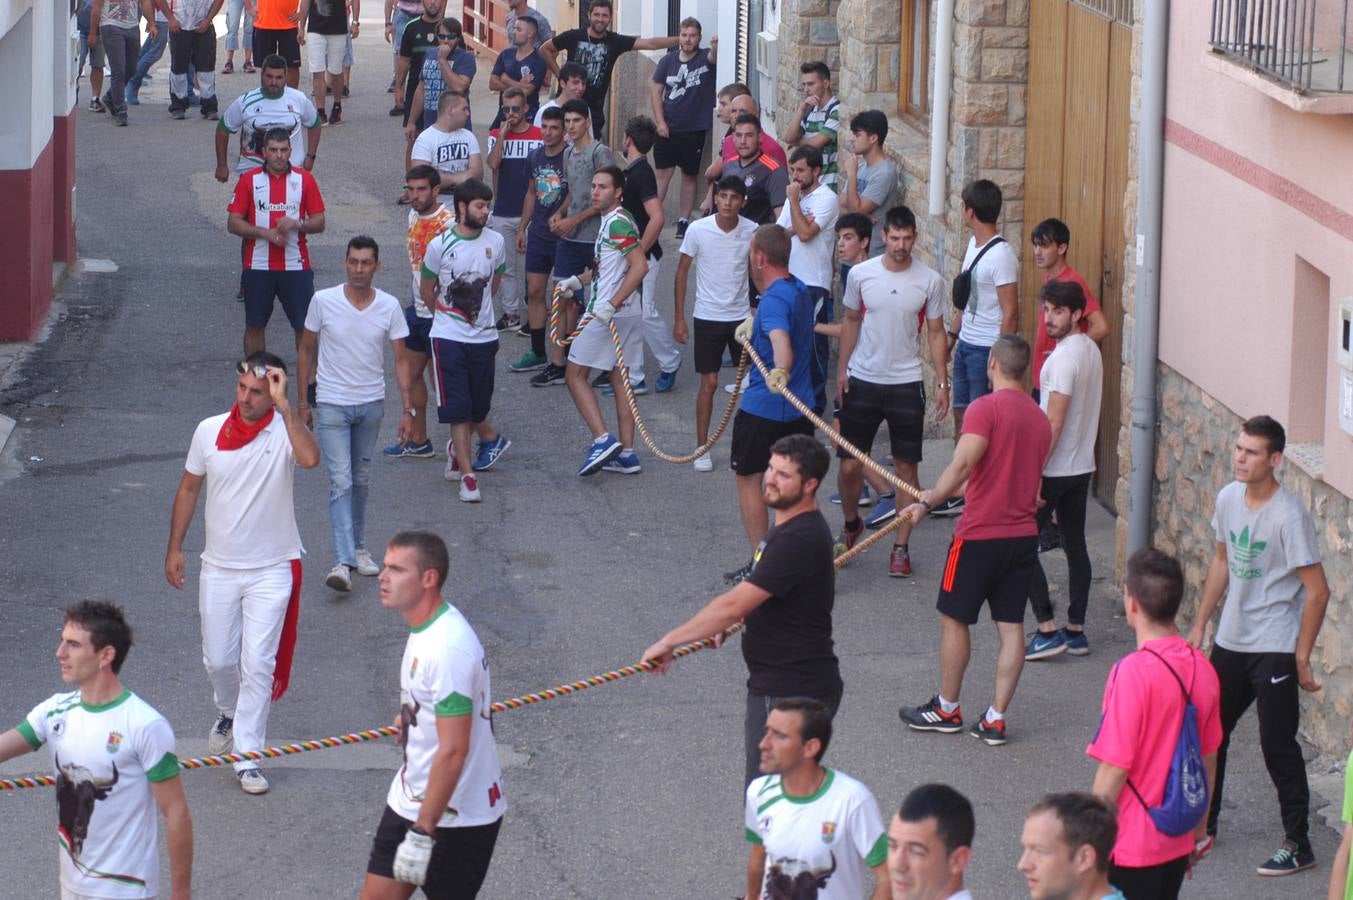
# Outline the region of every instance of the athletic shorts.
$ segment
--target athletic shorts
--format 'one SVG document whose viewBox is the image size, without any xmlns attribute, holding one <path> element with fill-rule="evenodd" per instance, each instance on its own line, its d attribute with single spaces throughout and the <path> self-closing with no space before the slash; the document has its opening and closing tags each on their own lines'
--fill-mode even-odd
<svg viewBox="0 0 1353 900">
<path fill-rule="evenodd" d="M 918 464 L 922 459 L 925 406 L 925 393 L 922 381 L 887 386 L 849 377 L 843 404 L 836 412 L 842 437 L 866 453 L 870 452 L 879 427 L 885 420 L 888 425 L 891 455 L 894 460 Z M 849 455 L 838 447 L 837 458 L 845 458 Z"/>
<path fill-rule="evenodd" d="M 782 437 L 794 434 L 814 435 L 814 427 L 806 418 L 801 417 L 785 422 L 768 419 L 740 410 L 734 416 L 730 455 L 730 468 L 739 476 L 760 474 L 768 468 L 772 445 Z"/>
<path fill-rule="evenodd" d="M 433 317 L 424 317 L 417 315 L 415 305 L 411 304 L 404 309 L 404 316 L 409 332 L 405 340 L 405 347 L 410 351 L 427 356 L 431 356 L 430 329 L 433 322 Z"/>
<path fill-rule="evenodd" d="M 316 75 L 326 72 L 332 75 L 342 75 L 347 41 L 347 33 L 330 35 L 311 32 L 306 34 L 306 52 L 310 75 Z"/>
<path fill-rule="evenodd" d="M 1037 554 L 1038 536 L 1032 535 L 1026 537 L 996 538 L 977 540 L 953 537 L 943 572 L 937 608 L 943 614 L 968 625 L 976 624 L 983 604 L 988 604 L 992 621 L 1002 623 L 1022 623 L 1032 577 L 1039 565 Z"/>
<path fill-rule="evenodd" d="M 721 368 L 723 355 L 725 351 L 736 361 L 741 357 L 742 347 L 734 338 L 734 333 L 742 320 L 724 322 L 694 318 L 693 323 L 694 350 L 693 350 L 695 371 L 700 374 L 717 373 Z"/>
<path fill-rule="evenodd" d="M 444 338 L 431 338 L 438 419 L 440 424 L 479 423 L 485 421 L 490 410 L 495 374 L 495 359 L 500 343 L 496 340 L 484 343 L 467 343 Z"/>
<path fill-rule="evenodd" d="M 668 138 L 658 136 L 654 145 L 654 165 L 657 170 L 679 167 L 684 175 L 695 176 L 699 174 L 707 131 L 671 132 Z"/>
<path fill-rule="evenodd" d="M 296 28 L 274 29 L 256 28 L 253 33 L 253 57 L 259 66 L 268 55 L 277 54 L 285 59 L 289 68 L 299 68 L 302 60 Z"/>
<path fill-rule="evenodd" d="M 569 363 L 602 371 L 611 371 L 617 366 L 617 362 L 612 334 L 608 325 L 592 318 L 569 347 L 567 359 Z M 636 375 L 643 373 L 644 355 L 642 316 L 638 315 L 615 316 L 612 320 L 616 327 L 627 367 Z M 638 296 L 632 296 L 627 303 L 639 304 Z"/>
<path fill-rule="evenodd" d="M 524 263 L 525 271 L 531 274 L 550 274 L 554 267 L 557 248 L 559 240 L 551 234 L 542 235 L 534 229 L 530 229 L 527 233 Z"/>
<path fill-rule="evenodd" d="M 245 321 L 247 327 L 266 327 L 272 315 L 274 298 L 279 299 L 290 324 L 297 331 L 303 329 L 309 305 L 314 293 L 314 276 L 312 270 L 295 270 L 285 271 L 245 269 L 242 274 L 241 285 L 244 293 Z"/>
<path fill-rule="evenodd" d="M 557 243 L 555 254 L 554 277 L 560 280 L 581 274 L 591 265 L 595 252 L 594 242 L 560 239 Z"/>
<path fill-rule="evenodd" d="M 487 875 L 501 825 L 501 819 L 486 825 L 437 829 L 423 893 L 430 900 L 471 900 L 476 897 Z M 400 816 L 386 805 L 374 837 L 367 873 L 393 879 L 393 863 L 399 846 L 413 823 Z"/>
</svg>

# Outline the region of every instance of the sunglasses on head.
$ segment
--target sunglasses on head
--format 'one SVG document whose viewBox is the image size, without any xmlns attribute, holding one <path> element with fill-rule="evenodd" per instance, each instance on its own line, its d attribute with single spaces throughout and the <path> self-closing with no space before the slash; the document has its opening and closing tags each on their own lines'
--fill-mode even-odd
<svg viewBox="0 0 1353 900">
<path fill-rule="evenodd" d="M 236 363 L 237 374 L 250 374 L 259 379 L 266 379 L 267 375 L 267 370 L 266 366 L 260 365 L 251 365 L 242 360 Z"/>
</svg>

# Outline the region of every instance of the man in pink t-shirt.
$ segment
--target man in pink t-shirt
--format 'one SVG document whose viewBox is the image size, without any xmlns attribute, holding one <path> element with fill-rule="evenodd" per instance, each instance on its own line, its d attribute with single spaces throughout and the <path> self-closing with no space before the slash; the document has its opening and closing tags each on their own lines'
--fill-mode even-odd
<svg viewBox="0 0 1353 900">
<path fill-rule="evenodd" d="M 1049 218 L 1036 225 L 1030 236 L 1035 264 L 1043 273 L 1043 282 L 1055 281 L 1069 281 L 1081 287 L 1085 297 L 1085 312 L 1077 328 L 1100 346 L 1110 331 L 1108 320 L 1087 282 L 1066 260 L 1071 234 L 1068 226 L 1059 219 Z M 1041 368 L 1056 347 L 1056 341 L 1048 337 L 1043 328 L 1037 328 L 1034 349 L 1032 380 L 1036 400 L 1041 386 Z"/>
<path fill-rule="evenodd" d="M 1128 560 L 1123 597 L 1128 624 L 1134 629 L 1138 650 L 1121 659 L 1111 671 L 1104 693 L 1100 724 L 1086 754 L 1099 761 L 1092 793 L 1118 809 L 1118 835 L 1112 852 L 1110 880 L 1128 900 L 1176 898 L 1201 841 L 1206 840 L 1206 814 L 1201 815 L 1193 833 L 1172 837 L 1158 831 L 1146 808 L 1161 803 L 1184 715 L 1185 689 L 1197 710 L 1199 735 L 1210 796 L 1215 782 L 1217 752 L 1222 740 L 1219 679 L 1208 659 L 1185 641 L 1176 628 L 1175 617 L 1184 594 L 1183 569 L 1174 558 L 1158 550 L 1143 547 Z"/>
<path fill-rule="evenodd" d="M 948 497 L 963 493 L 967 502 L 954 532 L 942 578 L 937 607 L 941 614 L 941 691 L 921 706 L 900 708 L 899 716 L 913 730 L 955 733 L 963 729 L 958 699 L 971 650 L 970 627 L 976 623 L 982 606 L 987 605 L 1000 637 L 994 698 L 985 715 L 971 729 L 972 735 L 995 747 L 1007 742 L 1005 715 L 1024 663 L 1023 623 L 1031 576 L 1037 567 L 1037 527 L 1035 519 L 1043 465 L 1051 444 L 1051 427 L 1045 415 L 1022 388 L 1032 352 L 1027 342 L 1016 334 L 1002 334 L 988 353 L 987 373 L 994 390 L 968 405 L 953 459 L 931 490 L 902 513 L 917 522 Z"/>
</svg>

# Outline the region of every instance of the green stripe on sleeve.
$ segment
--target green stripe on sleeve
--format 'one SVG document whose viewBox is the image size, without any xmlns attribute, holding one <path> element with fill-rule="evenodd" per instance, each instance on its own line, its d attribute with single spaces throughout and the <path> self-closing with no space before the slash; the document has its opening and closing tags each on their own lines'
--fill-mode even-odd
<svg viewBox="0 0 1353 900">
<path fill-rule="evenodd" d="M 876 867 L 886 862 L 888 848 L 886 834 L 880 834 L 872 848 L 865 858 L 866 865 L 871 868 Z"/>
<path fill-rule="evenodd" d="M 756 832 L 749 828 L 745 828 L 745 839 L 750 843 L 760 845 L 764 842 Z"/>
<path fill-rule="evenodd" d="M 15 729 L 25 740 L 29 745 L 32 750 L 37 750 L 42 746 L 42 742 L 38 737 L 26 719 L 18 724 Z"/>
<path fill-rule="evenodd" d="M 457 692 L 453 692 L 437 703 L 435 707 L 435 716 L 440 717 L 457 717 L 471 715 L 473 708 L 471 699 Z"/>
<path fill-rule="evenodd" d="M 166 752 L 157 764 L 146 772 L 147 780 L 153 783 L 162 782 L 178 775 L 180 771 L 179 761 L 173 752 Z"/>
<path fill-rule="evenodd" d="M 439 278 L 439 273 L 430 269 L 424 262 L 421 268 L 421 273 L 422 277 L 433 278 Z"/>
</svg>

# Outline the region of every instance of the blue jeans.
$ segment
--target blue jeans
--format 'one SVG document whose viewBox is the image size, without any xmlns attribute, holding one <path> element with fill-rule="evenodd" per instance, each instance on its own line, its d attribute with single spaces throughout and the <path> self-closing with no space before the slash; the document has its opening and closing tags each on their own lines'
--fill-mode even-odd
<svg viewBox="0 0 1353 900">
<path fill-rule="evenodd" d="M 253 34 L 253 17 L 246 11 L 244 0 L 228 0 L 227 9 L 226 51 L 232 53 L 241 48 L 237 37 L 241 16 L 243 16 L 243 41 L 242 46 L 247 58 L 252 58 Z"/>
<path fill-rule="evenodd" d="M 393 26 L 393 43 L 392 72 L 397 65 L 402 38 L 406 25 L 417 17 L 404 12 L 396 6 L 393 12 L 392 20 Z M 403 85 L 396 85 L 397 91 L 402 89 Z"/>
<path fill-rule="evenodd" d="M 830 361 L 830 339 L 825 335 L 814 333 L 813 339 L 812 381 L 814 388 L 814 411 L 821 416 L 826 408 L 826 394 L 827 372 Z M 834 317 L 834 301 L 829 289 L 813 286 L 807 286 L 814 305 L 814 324 L 830 324 Z"/>
<path fill-rule="evenodd" d="M 149 70 L 164 54 L 167 44 L 169 32 L 167 24 L 163 23 L 157 23 L 157 36 L 148 38 L 141 48 L 135 71 L 129 79 L 127 85 L 133 93 L 139 91 Z"/>
<path fill-rule="evenodd" d="M 383 400 L 357 405 L 316 404 L 313 410 L 316 437 L 330 482 L 329 503 L 333 546 L 336 562 L 350 566 L 356 566 L 356 550 L 364 546 L 364 529 L 372 456 L 383 418 Z"/>
<path fill-rule="evenodd" d="M 987 371 L 987 366 L 990 348 L 968 344 L 962 340 L 958 340 L 954 349 L 952 407 L 956 409 L 964 409 L 975 400 L 991 392 Z"/>
</svg>

